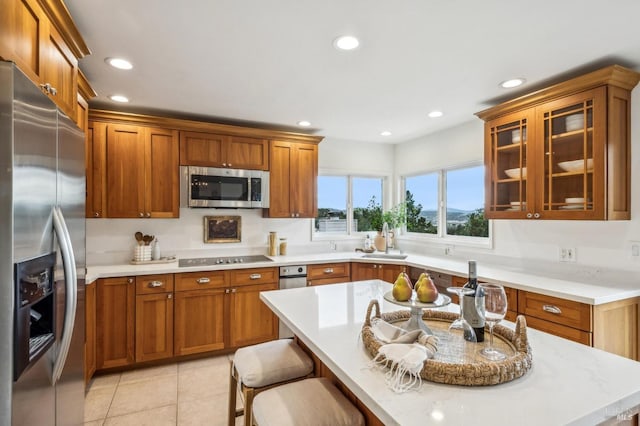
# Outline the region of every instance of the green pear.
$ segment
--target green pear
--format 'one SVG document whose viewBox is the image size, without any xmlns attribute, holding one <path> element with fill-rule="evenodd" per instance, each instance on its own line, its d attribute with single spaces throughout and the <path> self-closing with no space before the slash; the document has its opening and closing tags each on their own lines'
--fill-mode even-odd
<svg viewBox="0 0 640 426">
<path fill-rule="evenodd" d="M 422 279 L 422 283 L 416 292 L 418 300 L 423 303 L 433 303 L 438 297 L 438 291 L 435 285 L 428 275 Z"/>
<path fill-rule="evenodd" d="M 410 299 L 412 295 L 412 289 L 411 282 L 409 278 L 406 273 L 402 272 L 398 276 L 394 283 L 392 294 L 395 300 L 400 301 L 406 301 Z"/>
<path fill-rule="evenodd" d="M 418 279 L 414 285 L 414 289 L 417 293 L 418 288 L 423 284 L 424 280 L 424 279 L 428 277 L 428 273 L 424 272 L 419 275 Z"/>
</svg>

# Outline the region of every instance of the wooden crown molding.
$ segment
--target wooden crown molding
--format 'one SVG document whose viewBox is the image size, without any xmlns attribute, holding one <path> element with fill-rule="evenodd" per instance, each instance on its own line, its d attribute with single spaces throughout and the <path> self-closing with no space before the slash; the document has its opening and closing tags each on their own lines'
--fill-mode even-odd
<svg viewBox="0 0 640 426">
<path fill-rule="evenodd" d="M 56 27 L 75 56 L 79 59 L 91 54 L 91 53 L 68 10 L 62 0 L 38 0 L 52 22 Z"/>
<path fill-rule="evenodd" d="M 316 144 L 320 143 L 325 137 L 291 132 L 290 132 L 238 126 L 217 123 L 148 115 L 102 110 L 89 109 L 89 120 L 94 121 L 120 123 L 159 127 L 177 130 L 213 133 L 223 135 L 253 137 L 263 139 L 283 139 Z"/>
<path fill-rule="evenodd" d="M 84 99 L 88 101 L 93 98 L 97 96 L 97 94 L 91 86 L 88 80 L 82 71 L 78 68 L 78 89 L 79 93 Z"/>
<path fill-rule="evenodd" d="M 596 71 L 571 79 L 514 99 L 476 113 L 476 116 L 485 121 L 491 120 L 496 118 L 524 108 L 528 108 L 547 101 L 587 90 L 604 85 L 609 85 L 619 87 L 626 90 L 632 90 L 640 80 L 640 73 L 618 65 L 612 65 Z"/>
</svg>

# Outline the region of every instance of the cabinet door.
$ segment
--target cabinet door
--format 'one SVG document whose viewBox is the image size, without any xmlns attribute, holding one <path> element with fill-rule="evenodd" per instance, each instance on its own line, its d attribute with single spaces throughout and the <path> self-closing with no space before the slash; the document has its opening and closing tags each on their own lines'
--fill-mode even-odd
<svg viewBox="0 0 640 426">
<path fill-rule="evenodd" d="M 378 268 L 378 264 L 362 263 L 358 263 L 354 262 L 351 266 L 351 279 L 354 281 L 375 279 L 379 278 Z"/>
<path fill-rule="evenodd" d="M 292 201 L 293 212 L 296 218 L 315 218 L 317 215 L 317 186 L 318 162 L 317 145 L 313 144 L 295 144 L 294 159 L 291 170 L 291 174 L 290 189 Z"/>
<path fill-rule="evenodd" d="M 223 155 L 223 146 L 226 140 L 226 136 L 200 132 L 186 132 L 180 132 L 180 165 L 187 165 L 211 167 L 223 167 L 224 160 Z"/>
<path fill-rule="evenodd" d="M 174 325 L 175 329 L 174 350 L 174 355 L 185 355 L 216 350 L 224 348 L 224 323 L 225 315 L 224 311 L 225 289 L 209 289 L 205 290 L 184 291 L 175 293 L 175 310 Z"/>
<path fill-rule="evenodd" d="M 158 294 L 150 294 L 138 295 L 136 298 L 136 321 L 135 336 L 136 334 L 135 358 L 136 362 L 140 362 L 173 357 L 173 316 L 174 312 L 173 293 L 160 293 Z"/>
<path fill-rule="evenodd" d="M 13 61 L 34 83 L 38 84 L 42 81 L 41 56 L 43 52 L 42 45 L 48 31 L 48 19 L 36 0 L 0 0 L 0 38 L 0 58 Z"/>
<path fill-rule="evenodd" d="M 96 370 L 96 292 L 97 284 L 96 282 L 86 285 L 85 294 L 86 299 L 85 304 L 85 367 L 84 371 L 85 377 L 85 384 L 87 384 L 92 377 Z"/>
<path fill-rule="evenodd" d="M 130 277 L 100 279 L 97 284 L 96 311 L 97 369 L 116 367 L 134 363 L 134 348 L 135 338 L 134 333 L 135 317 L 135 290 L 134 279 Z"/>
<path fill-rule="evenodd" d="M 224 149 L 225 167 L 240 169 L 269 170 L 269 161 L 268 140 L 235 136 L 231 136 L 224 145 Z"/>
<path fill-rule="evenodd" d="M 43 61 L 43 81 L 53 87 L 56 91 L 48 93 L 50 97 L 60 108 L 65 114 L 73 119 L 76 115 L 77 101 L 77 86 L 78 64 L 77 59 L 68 47 L 61 36 L 53 25 L 48 25 L 49 29 L 45 43 L 43 44 L 44 52 L 42 52 Z"/>
<path fill-rule="evenodd" d="M 536 163 L 540 166 L 536 178 L 540 200 L 539 205 L 540 213 L 544 218 L 563 219 L 591 219 L 604 218 L 605 203 L 604 180 L 605 173 L 606 95 L 606 87 L 595 89 L 542 105 L 537 109 L 540 128 L 540 147 L 537 151 Z"/>
<path fill-rule="evenodd" d="M 394 283 L 398 275 L 402 272 L 406 270 L 406 267 L 401 265 L 387 264 L 379 264 L 378 267 L 379 275 L 379 279 L 386 281 L 390 283 Z"/>
<path fill-rule="evenodd" d="M 273 218 L 278 218 L 293 217 L 292 214 L 293 209 L 292 198 L 290 190 L 292 159 L 292 144 L 288 142 L 278 141 L 272 141 L 270 148 L 270 204 L 267 216 Z"/>
<path fill-rule="evenodd" d="M 105 216 L 106 194 L 106 124 L 98 122 L 89 122 L 86 137 L 85 163 L 86 167 L 86 198 L 85 213 L 87 218 L 100 218 Z"/>
<path fill-rule="evenodd" d="M 231 287 L 229 294 L 229 343 L 230 347 L 239 347 L 263 342 L 277 338 L 278 330 L 278 325 L 277 318 L 269 308 L 260 300 L 259 295 L 260 291 L 277 290 L 279 285 L 274 283 L 272 284 L 266 284 Z"/>
<path fill-rule="evenodd" d="M 174 130 L 147 128 L 146 132 L 145 175 L 146 189 L 145 200 L 145 216 L 159 218 L 179 218 L 179 145 L 178 132 Z"/>
<path fill-rule="evenodd" d="M 535 128 L 532 124 L 534 115 L 532 109 L 512 114 L 485 123 L 485 218 L 526 218 L 528 214 L 533 215 L 534 210 L 535 188 L 531 178 L 535 171 L 534 157 L 531 153 L 532 143 L 535 139 Z"/>
</svg>

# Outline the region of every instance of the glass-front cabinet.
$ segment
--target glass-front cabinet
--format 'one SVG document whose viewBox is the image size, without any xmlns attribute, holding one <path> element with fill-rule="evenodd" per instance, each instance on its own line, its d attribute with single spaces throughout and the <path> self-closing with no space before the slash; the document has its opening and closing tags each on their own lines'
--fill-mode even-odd
<svg viewBox="0 0 640 426">
<path fill-rule="evenodd" d="M 485 217 L 493 219 L 574 219 L 593 220 L 630 219 L 630 92 L 640 78 L 640 74 L 618 66 L 611 66 L 477 113 L 485 122 L 485 144 L 486 186 Z"/>
</svg>

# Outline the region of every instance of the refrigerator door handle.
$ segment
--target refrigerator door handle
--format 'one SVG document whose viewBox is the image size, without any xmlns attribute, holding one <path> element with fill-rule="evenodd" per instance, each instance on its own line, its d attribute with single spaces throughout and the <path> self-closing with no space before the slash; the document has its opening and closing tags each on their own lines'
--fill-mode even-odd
<svg viewBox="0 0 640 426">
<path fill-rule="evenodd" d="M 62 256 L 65 281 L 65 287 L 66 303 L 62 335 L 57 356 L 54 362 L 52 373 L 52 384 L 55 384 L 59 379 L 65 364 L 71 342 L 74 325 L 77 303 L 77 272 L 75 266 L 76 263 L 71 243 L 70 235 L 63 216 L 59 206 L 53 207 L 53 226 L 58 239 Z"/>
</svg>

